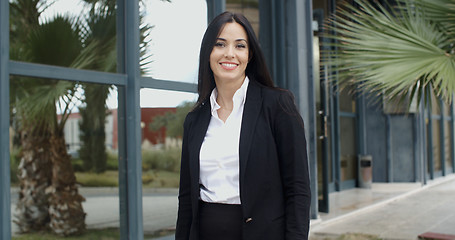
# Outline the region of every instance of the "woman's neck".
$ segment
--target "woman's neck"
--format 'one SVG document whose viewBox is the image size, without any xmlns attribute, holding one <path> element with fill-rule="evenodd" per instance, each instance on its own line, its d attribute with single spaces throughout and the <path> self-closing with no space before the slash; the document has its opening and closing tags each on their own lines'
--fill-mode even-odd
<svg viewBox="0 0 455 240">
<path fill-rule="evenodd" d="M 233 108 L 233 97 L 235 93 L 242 85 L 244 81 L 244 77 L 241 81 L 223 81 L 217 82 L 217 90 L 218 94 L 216 99 L 221 108 L 225 108 L 227 110 L 232 110 Z"/>
</svg>

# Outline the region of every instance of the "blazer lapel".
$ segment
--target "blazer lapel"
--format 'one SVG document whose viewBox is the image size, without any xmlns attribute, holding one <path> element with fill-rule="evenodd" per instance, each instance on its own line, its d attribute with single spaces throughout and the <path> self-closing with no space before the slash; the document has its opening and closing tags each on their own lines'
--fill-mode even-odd
<svg viewBox="0 0 455 240">
<path fill-rule="evenodd" d="M 211 117 L 210 109 L 210 105 L 206 102 L 200 108 L 197 113 L 197 116 L 192 124 L 192 133 L 189 139 L 189 149 L 190 173 L 191 178 L 197 178 L 192 180 L 192 183 L 199 184 L 199 171 L 200 163 L 199 165 L 200 149 L 203 141 L 206 134 Z"/>
<path fill-rule="evenodd" d="M 244 106 L 244 110 L 242 120 L 239 148 L 240 168 L 240 183 L 244 182 L 245 171 L 247 164 L 248 159 L 248 155 L 250 151 L 250 147 L 252 142 L 252 139 L 258 117 L 261 110 L 262 101 L 261 90 L 260 86 L 256 83 L 254 81 L 250 81 L 247 92 L 246 101 Z"/>
</svg>

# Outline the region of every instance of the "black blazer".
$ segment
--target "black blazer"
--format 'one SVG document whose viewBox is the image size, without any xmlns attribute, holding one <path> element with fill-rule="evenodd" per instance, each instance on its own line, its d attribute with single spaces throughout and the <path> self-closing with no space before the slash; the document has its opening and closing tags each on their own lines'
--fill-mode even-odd
<svg viewBox="0 0 455 240">
<path fill-rule="evenodd" d="M 303 122 L 295 106 L 292 94 L 288 91 L 265 87 L 251 79 L 248 87 L 241 128 L 239 149 L 240 165 L 240 196 L 244 218 L 243 229 L 243 240 L 300 240 L 308 238 L 309 224 L 310 190 L 306 144 Z M 197 240 L 199 227 L 198 218 L 199 184 L 199 154 L 211 117 L 211 108 L 209 100 L 188 114 L 185 120 L 181 163 L 178 216 L 176 231 L 176 240 Z"/>
</svg>

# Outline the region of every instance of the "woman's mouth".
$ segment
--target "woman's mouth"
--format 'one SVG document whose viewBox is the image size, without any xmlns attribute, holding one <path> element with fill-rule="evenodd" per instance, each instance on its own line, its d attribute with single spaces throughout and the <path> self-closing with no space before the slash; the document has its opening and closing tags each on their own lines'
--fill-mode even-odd
<svg viewBox="0 0 455 240">
<path fill-rule="evenodd" d="M 238 64 L 232 63 L 220 63 L 220 64 L 223 69 L 230 70 L 235 70 L 233 69 L 237 68 Z"/>
</svg>

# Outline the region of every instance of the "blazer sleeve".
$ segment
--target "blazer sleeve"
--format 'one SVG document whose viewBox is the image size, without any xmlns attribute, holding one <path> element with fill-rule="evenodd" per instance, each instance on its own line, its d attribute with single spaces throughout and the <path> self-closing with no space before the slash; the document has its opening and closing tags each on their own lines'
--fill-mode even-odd
<svg viewBox="0 0 455 240">
<path fill-rule="evenodd" d="M 285 202 L 286 235 L 285 240 L 299 240 L 308 239 L 310 216 L 309 216 L 311 196 L 306 141 L 303 121 L 295 105 L 293 95 L 288 91 L 281 91 L 275 117 L 274 132 L 278 155 Z"/>
<path fill-rule="evenodd" d="M 188 240 L 189 238 L 192 221 L 191 193 L 190 184 L 189 154 L 188 151 L 188 132 L 190 124 L 189 115 L 187 115 L 184 124 L 184 131 L 182 145 L 181 161 L 180 180 L 178 200 L 179 200 L 178 207 L 178 214 L 177 218 L 175 240 Z"/>
</svg>

